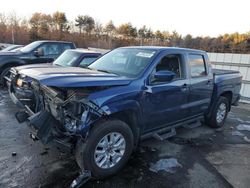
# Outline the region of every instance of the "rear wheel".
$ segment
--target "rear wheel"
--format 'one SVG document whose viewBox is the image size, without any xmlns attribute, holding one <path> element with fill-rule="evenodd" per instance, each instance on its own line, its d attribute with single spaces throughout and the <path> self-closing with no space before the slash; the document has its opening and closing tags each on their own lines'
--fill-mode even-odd
<svg viewBox="0 0 250 188">
<path fill-rule="evenodd" d="M 86 143 L 79 141 L 78 142 L 76 150 L 76 159 L 80 167 L 85 170 L 90 170 L 93 176 L 97 178 L 104 178 L 116 174 L 125 164 L 128 160 L 132 152 L 133 148 L 133 134 L 131 130 L 127 124 L 119 120 L 107 120 L 107 121 L 100 123 L 94 127 L 91 131 Z"/>
<path fill-rule="evenodd" d="M 206 118 L 206 121 L 209 126 L 215 128 L 219 128 L 223 126 L 225 122 L 225 120 L 229 111 L 230 107 L 229 100 L 225 97 L 221 96 L 217 101 L 212 111 L 212 112 L 211 116 Z"/>
</svg>

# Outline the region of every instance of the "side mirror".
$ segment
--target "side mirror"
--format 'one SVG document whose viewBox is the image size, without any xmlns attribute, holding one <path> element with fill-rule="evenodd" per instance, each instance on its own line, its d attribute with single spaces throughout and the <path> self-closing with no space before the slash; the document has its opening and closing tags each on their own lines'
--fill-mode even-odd
<svg viewBox="0 0 250 188">
<path fill-rule="evenodd" d="M 159 71 L 154 74 L 155 83 L 156 82 L 168 82 L 174 79 L 176 75 L 176 74 L 170 71 L 165 71 L 165 70 L 163 71 Z"/>
<path fill-rule="evenodd" d="M 44 52 L 43 48 L 39 48 L 35 51 L 34 52 L 34 56 L 38 57 L 43 56 L 44 56 Z"/>
</svg>

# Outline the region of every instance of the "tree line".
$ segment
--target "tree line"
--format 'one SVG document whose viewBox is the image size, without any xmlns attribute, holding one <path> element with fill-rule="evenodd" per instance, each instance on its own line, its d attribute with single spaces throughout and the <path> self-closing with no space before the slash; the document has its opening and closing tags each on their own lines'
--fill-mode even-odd
<svg viewBox="0 0 250 188">
<path fill-rule="evenodd" d="M 170 31 L 162 31 L 158 30 L 154 31 L 145 25 L 140 28 L 135 27 L 130 23 L 124 23 L 117 26 L 114 24 L 112 20 L 104 24 L 99 22 L 99 21 L 88 15 L 79 15 L 73 21 L 68 19 L 65 13 L 57 11 L 52 14 L 34 13 L 29 19 L 21 18 L 14 13 L 7 15 L 0 13 L 0 42 L 3 43 L 26 44 L 36 40 L 66 40 L 74 42 L 79 47 L 85 48 L 88 47 L 93 47 L 111 49 L 122 46 L 135 45 L 149 45 L 172 46 L 192 48 L 204 50 L 211 52 L 236 53 L 250 53 L 250 32 L 239 34 L 241 33 L 235 33 L 219 35 L 218 37 L 194 37 L 190 34 L 183 36 L 176 31 L 168 32 Z"/>
</svg>

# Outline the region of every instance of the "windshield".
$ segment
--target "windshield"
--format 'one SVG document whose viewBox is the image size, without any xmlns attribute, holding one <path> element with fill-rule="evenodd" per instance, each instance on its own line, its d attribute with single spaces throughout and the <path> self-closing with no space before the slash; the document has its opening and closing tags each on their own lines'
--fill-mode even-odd
<svg viewBox="0 0 250 188">
<path fill-rule="evenodd" d="M 20 50 L 20 51 L 25 53 L 33 51 L 34 49 L 38 47 L 41 43 L 42 42 L 35 41 L 37 42 L 33 42 L 25 46 L 21 49 Z"/>
<path fill-rule="evenodd" d="M 120 48 L 112 51 L 105 55 L 99 59 L 98 58 L 95 62 L 88 66 L 88 68 L 106 72 L 117 74 L 123 76 L 133 77 L 137 77 L 146 67 L 152 60 L 156 53 L 156 51 L 154 50 L 139 49 L 133 48 Z"/>
<path fill-rule="evenodd" d="M 53 64 L 65 67 L 70 67 L 74 65 L 77 60 L 78 60 L 81 55 L 81 53 L 69 50 L 67 50 L 59 56 L 53 63 Z"/>
</svg>

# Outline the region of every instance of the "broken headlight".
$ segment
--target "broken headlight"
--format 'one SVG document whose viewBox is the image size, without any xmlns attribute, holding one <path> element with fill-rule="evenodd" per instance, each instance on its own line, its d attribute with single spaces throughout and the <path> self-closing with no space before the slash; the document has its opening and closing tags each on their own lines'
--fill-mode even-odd
<svg viewBox="0 0 250 188">
<path fill-rule="evenodd" d="M 21 88 L 29 89 L 31 85 L 31 80 L 32 82 L 31 78 L 27 77 L 24 75 L 20 75 L 16 82 L 16 85 Z"/>
</svg>

